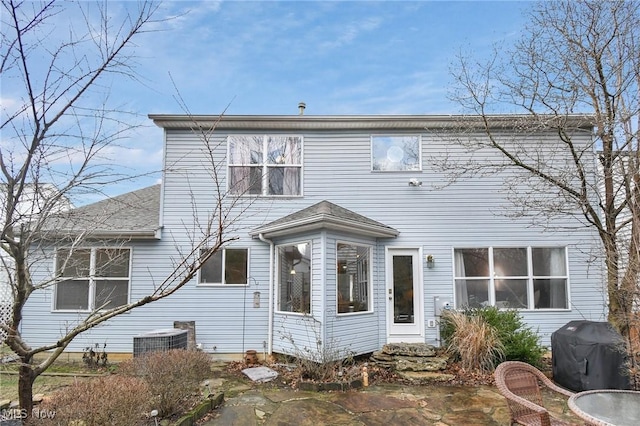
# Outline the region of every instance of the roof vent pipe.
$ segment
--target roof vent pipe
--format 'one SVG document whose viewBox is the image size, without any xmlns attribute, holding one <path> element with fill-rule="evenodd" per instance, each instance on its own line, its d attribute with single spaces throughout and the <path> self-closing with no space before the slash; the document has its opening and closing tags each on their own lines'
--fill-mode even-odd
<svg viewBox="0 0 640 426">
<path fill-rule="evenodd" d="M 300 102 L 298 105 L 299 111 L 299 115 L 303 115 L 304 113 L 305 107 L 306 109 L 306 104 L 304 102 Z"/>
</svg>

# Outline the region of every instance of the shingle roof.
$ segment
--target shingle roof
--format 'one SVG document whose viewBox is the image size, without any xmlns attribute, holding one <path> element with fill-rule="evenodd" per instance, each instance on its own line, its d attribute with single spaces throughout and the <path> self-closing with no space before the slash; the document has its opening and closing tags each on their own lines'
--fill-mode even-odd
<svg viewBox="0 0 640 426">
<path fill-rule="evenodd" d="M 160 207 L 160 185 L 158 184 L 110 198 L 54 215 L 47 219 L 43 232 L 48 237 L 59 235 L 77 234 L 86 232 L 88 237 L 95 237 L 130 238 L 134 237 L 143 238 L 154 238 L 159 227 Z"/>
<path fill-rule="evenodd" d="M 325 200 L 264 225 L 251 231 L 252 236 L 262 235 L 267 238 L 271 238 L 301 232 L 325 228 L 350 232 L 375 237 L 387 238 L 396 236 L 400 233 L 393 228 Z"/>
</svg>

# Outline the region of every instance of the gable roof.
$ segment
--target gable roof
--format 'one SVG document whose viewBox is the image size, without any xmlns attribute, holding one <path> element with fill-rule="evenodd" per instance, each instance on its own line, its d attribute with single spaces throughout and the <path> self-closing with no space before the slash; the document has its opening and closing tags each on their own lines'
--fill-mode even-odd
<svg viewBox="0 0 640 426">
<path fill-rule="evenodd" d="M 400 233 L 395 229 L 325 200 L 252 230 L 250 234 L 255 237 L 261 234 L 266 238 L 272 238 L 297 233 L 322 229 L 328 229 L 340 231 L 345 231 L 371 237 L 384 238 L 395 237 Z"/>
<path fill-rule="evenodd" d="M 86 233 L 88 238 L 157 238 L 156 233 L 159 228 L 160 208 L 160 184 L 147 187 L 54 215 L 48 218 L 41 232 L 45 238 L 55 237 L 63 235 L 75 235 Z"/>
</svg>

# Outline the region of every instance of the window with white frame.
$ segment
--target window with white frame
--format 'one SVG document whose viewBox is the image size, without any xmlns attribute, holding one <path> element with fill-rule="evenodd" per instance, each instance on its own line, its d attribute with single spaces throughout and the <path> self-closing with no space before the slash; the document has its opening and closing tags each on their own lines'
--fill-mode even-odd
<svg viewBox="0 0 640 426">
<path fill-rule="evenodd" d="M 130 262 L 131 250 L 126 248 L 81 248 L 72 250 L 66 249 L 57 249 L 56 254 L 56 271 L 58 279 L 55 290 L 54 310 L 90 310 L 109 309 L 128 303 L 129 295 L 130 271 Z"/>
<path fill-rule="evenodd" d="M 301 195 L 302 185 L 302 138 L 298 136 L 244 135 L 230 135 L 228 139 L 229 151 L 228 170 L 229 188 L 232 193 L 240 195 L 288 196 Z"/>
<path fill-rule="evenodd" d="M 421 149 L 420 136 L 371 136 L 372 171 L 420 171 L 422 167 L 421 164 Z"/>
<path fill-rule="evenodd" d="M 568 309 L 568 280 L 566 250 L 564 247 L 529 247 L 511 248 L 487 247 L 485 248 L 467 248 L 454 250 L 454 267 L 456 304 L 458 308 L 469 307 L 496 306 L 500 308 L 529 309 Z"/>
<path fill-rule="evenodd" d="M 311 303 L 311 244 L 307 242 L 297 244 L 280 246 L 277 249 L 278 273 L 278 311 L 307 314 L 310 313 Z"/>
<path fill-rule="evenodd" d="M 246 285 L 248 282 L 248 249 L 235 249 L 227 248 L 213 253 L 205 262 L 202 266 L 199 272 L 199 283 L 205 285 Z M 208 249 L 202 249 L 199 255 L 204 256 L 208 253 Z"/>
<path fill-rule="evenodd" d="M 371 283 L 370 278 L 371 252 L 370 247 L 346 243 L 337 243 L 337 313 L 361 312 L 370 311 L 370 306 Z"/>
</svg>

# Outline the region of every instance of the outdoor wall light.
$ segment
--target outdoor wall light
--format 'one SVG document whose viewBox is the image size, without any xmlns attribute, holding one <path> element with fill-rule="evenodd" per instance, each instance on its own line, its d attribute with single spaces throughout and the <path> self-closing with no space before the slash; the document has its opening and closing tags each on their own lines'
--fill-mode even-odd
<svg viewBox="0 0 640 426">
<path fill-rule="evenodd" d="M 425 257 L 427 268 L 431 269 L 434 267 L 434 263 L 435 263 L 433 255 L 430 254 L 426 256 Z"/>
<path fill-rule="evenodd" d="M 418 187 L 422 186 L 422 181 L 421 181 L 416 178 L 411 178 L 409 181 L 408 185 L 414 187 Z"/>
</svg>

